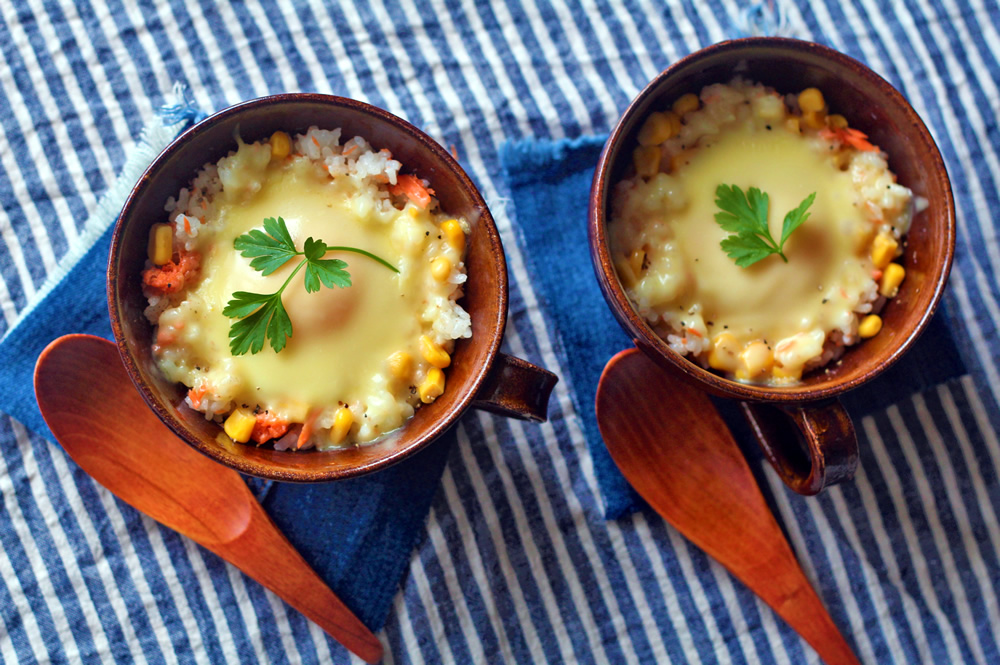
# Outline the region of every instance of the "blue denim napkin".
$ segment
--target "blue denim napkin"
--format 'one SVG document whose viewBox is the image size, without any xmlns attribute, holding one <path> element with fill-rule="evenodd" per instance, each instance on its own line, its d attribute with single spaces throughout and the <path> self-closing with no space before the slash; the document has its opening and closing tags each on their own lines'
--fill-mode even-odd
<svg viewBox="0 0 1000 665">
<path fill-rule="evenodd" d="M 594 406 L 598 379 L 606 363 L 614 354 L 632 344 L 611 313 L 600 292 L 591 263 L 586 229 L 588 198 L 596 162 L 607 137 L 602 136 L 556 141 L 526 140 L 504 144 L 501 153 L 502 173 L 509 187 L 518 238 L 532 282 L 539 294 L 542 312 L 550 329 L 557 331 L 556 347 L 577 411 L 583 421 L 583 427 L 605 503 L 605 516 L 612 520 L 630 513 L 645 505 L 617 469 L 600 436 Z M 845 396 L 842 401 L 855 421 L 865 414 L 885 407 L 922 390 L 966 373 L 951 334 L 943 306 L 919 341 L 903 359 L 873 382 Z M 747 444 L 749 433 L 732 403 L 721 399 L 716 403 L 740 444 Z M 754 450 L 754 444 L 743 445 L 744 450 Z"/>
<path fill-rule="evenodd" d="M 410 554 L 422 536 L 424 525 L 454 435 L 447 434 L 413 458 L 378 473 L 357 479 L 313 485 L 262 482 L 256 479 L 247 479 L 269 515 L 314 569 L 365 624 L 375 631 L 384 624 L 399 582 L 408 565 Z M 40 291 L 39 299 L 0 342 L 0 408 L 32 430 L 54 441 L 38 410 L 33 391 L 33 368 L 40 351 L 52 340 L 67 333 L 88 333 L 111 339 L 105 291 L 111 229 L 129 190 L 150 161 L 184 126 L 201 115 L 194 109 L 174 108 L 146 130 L 118 181 L 101 200 L 81 239 L 78 251 L 63 260 L 60 273 Z"/>
</svg>

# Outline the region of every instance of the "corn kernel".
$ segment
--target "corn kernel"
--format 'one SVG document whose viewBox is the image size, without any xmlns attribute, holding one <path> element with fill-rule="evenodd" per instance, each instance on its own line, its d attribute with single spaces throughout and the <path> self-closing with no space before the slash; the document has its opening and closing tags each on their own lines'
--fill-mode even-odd
<svg viewBox="0 0 1000 665">
<path fill-rule="evenodd" d="M 737 355 L 739 348 L 734 335 L 728 332 L 721 332 L 712 339 L 712 345 L 708 359 L 709 366 L 715 369 L 732 372 L 736 370 L 739 364 Z"/>
<path fill-rule="evenodd" d="M 163 265 L 171 261 L 173 250 L 173 230 L 170 224 L 162 223 L 152 225 L 150 231 L 148 245 L 148 257 L 153 264 L 158 266 Z"/>
<path fill-rule="evenodd" d="M 445 379 L 443 371 L 435 366 L 429 369 L 425 379 L 418 388 L 419 397 L 423 403 L 431 403 L 444 392 Z"/>
<path fill-rule="evenodd" d="M 405 380 L 409 378 L 413 370 L 413 359 L 411 355 L 405 351 L 399 351 L 390 355 L 387 361 L 388 368 L 393 377 L 400 380 Z"/>
<path fill-rule="evenodd" d="M 800 123 L 811 129 L 823 129 L 826 125 L 826 116 L 825 111 L 810 111 L 803 113 Z"/>
<path fill-rule="evenodd" d="M 880 284 L 879 293 L 888 298 L 896 297 L 900 285 L 905 277 L 905 269 L 900 264 L 894 263 L 889 263 L 884 269 Z"/>
<path fill-rule="evenodd" d="M 435 280 L 441 282 L 447 280 L 451 272 L 452 268 L 451 262 L 447 257 L 439 256 L 432 261 L 430 269 L 430 273 Z"/>
<path fill-rule="evenodd" d="M 278 160 L 283 159 L 289 155 L 291 151 L 291 141 L 290 137 L 286 132 L 280 131 L 275 131 L 270 138 L 271 152 L 271 160 Z"/>
<path fill-rule="evenodd" d="M 882 320 L 880 316 L 872 314 L 863 318 L 858 327 L 858 333 L 861 338 L 870 338 L 878 334 L 882 327 Z"/>
<path fill-rule="evenodd" d="M 820 90 L 814 87 L 803 90 L 798 96 L 798 103 L 803 113 L 810 112 L 815 112 L 824 111 L 826 104 L 824 98 Z"/>
<path fill-rule="evenodd" d="M 836 129 L 843 129 L 848 127 L 848 121 L 843 115 L 837 114 L 827 115 L 826 121 L 829 127 Z"/>
<path fill-rule="evenodd" d="M 352 412 L 346 407 L 340 407 L 334 415 L 334 420 L 329 435 L 330 439 L 333 444 L 340 444 L 347 436 L 353 424 L 354 420 Z"/>
<path fill-rule="evenodd" d="M 676 120 L 676 115 L 671 111 L 665 112 L 654 112 L 648 117 L 639 131 L 638 138 L 640 145 L 645 146 L 653 146 L 658 145 L 669 139 L 676 133 L 675 130 L 679 125 L 675 125 L 671 115 Z"/>
<path fill-rule="evenodd" d="M 637 281 L 637 277 L 634 273 L 631 268 L 630 262 L 623 258 L 615 260 L 615 267 L 619 278 L 625 288 L 631 288 Z"/>
<path fill-rule="evenodd" d="M 741 367 L 736 374 L 742 378 L 752 379 L 766 372 L 770 371 L 773 365 L 773 353 L 763 341 L 755 341 L 748 344 L 740 354 Z"/>
<path fill-rule="evenodd" d="M 672 106 L 672 111 L 679 116 L 682 116 L 699 108 L 700 104 L 698 96 L 693 93 L 687 93 L 676 100 Z"/>
<path fill-rule="evenodd" d="M 421 352 L 424 359 L 433 366 L 439 368 L 444 368 L 449 366 L 451 361 L 450 354 L 437 344 L 426 335 L 421 335 L 420 340 Z"/>
<path fill-rule="evenodd" d="M 650 146 L 640 146 L 633 151 L 633 165 L 638 175 L 642 177 L 650 177 L 654 175 L 658 172 L 661 158 L 661 151 L 659 146 L 652 145 Z"/>
<path fill-rule="evenodd" d="M 646 253 L 645 249 L 638 249 L 633 251 L 629 257 L 628 261 L 633 274 L 640 277 L 646 260 Z"/>
<path fill-rule="evenodd" d="M 245 443 L 249 440 L 256 422 L 256 417 L 249 409 L 237 408 L 229 415 L 224 424 L 224 430 L 229 437 L 233 440 L 240 443 Z"/>
<path fill-rule="evenodd" d="M 872 245 L 871 256 L 873 263 L 877 269 L 884 269 L 892 260 L 895 257 L 898 246 L 898 242 L 891 235 L 885 234 L 879 234 L 875 239 Z"/>
<path fill-rule="evenodd" d="M 795 116 L 790 116 L 785 119 L 784 124 L 785 128 L 789 131 L 793 133 L 797 134 L 801 133 L 800 122 L 799 117 Z"/>
<path fill-rule="evenodd" d="M 460 253 L 464 251 L 466 244 L 466 238 L 465 233 L 460 224 L 457 220 L 452 219 L 446 221 L 441 224 L 441 229 L 448 244 Z"/>
<path fill-rule="evenodd" d="M 802 366 L 792 367 L 785 367 L 776 363 L 772 369 L 772 376 L 774 379 L 781 380 L 782 383 L 788 383 L 799 380 L 802 374 Z"/>
</svg>

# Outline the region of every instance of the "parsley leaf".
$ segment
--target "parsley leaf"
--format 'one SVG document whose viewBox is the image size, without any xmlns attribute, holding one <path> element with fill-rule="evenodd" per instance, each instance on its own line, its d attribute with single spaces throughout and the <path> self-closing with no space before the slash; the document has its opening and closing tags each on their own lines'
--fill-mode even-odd
<svg viewBox="0 0 1000 665">
<path fill-rule="evenodd" d="M 224 315 L 230 318 L 243 318 L 248 316 L 270 300 L 274 294 L 259 294 L 242 291 L 232 293 L 233 300 L 230 300 L 223 312 Z"/>
<path fill-rule="evenodd" d="M 321 284 L 331 288 L 337 286 L 343 288 L 351 286 L 350 274 L 345 270 L 347 266 L 346 262 L 335 259 L 322 259 L 322 257 L 329 249 L 327 245 L 310 237 L 305 241 L 303 253 L 306 258 L 306 269 L 304 277 L 304 284 L 307 292 L 311 293 L 320 290 Z"/>
<path fill-rule="evenodd" d="M 287 336 L 291 335 L 291 322 L 282 304 L 279 293 L 264 295 L 245 292 L 235 292 L 224 311 L 224 316 L 237 317 L 239 312 L 248 310 L 252 312 L 233 324 L 230 330 L 230 348 L 233 355 L 241 355 L 249 352 L 254 354 L 262 350 L 265 339 L 270 339 L 272 348 L 277 352 L 284 348 Z"/>
<path fill-rule="evenodd" d="M 308 261 L 305 274 L 305 287 L 308 293 L 320 290 L 320 282 L 328 288 L 340 287 L 346 288 L 352 285 L 350 274 L 344 269 L 348 266 L 344 261 L 336 259 L 323 259 L 325 260 Z"/>
<path fill-rule="evenodd" d="M 314 240 L 311 236 L 304 242 L 303 253 L 307 260 L 313 261 L 321 259 L 324 254 L 328 251 L 328 247 L 322 240 Z"/>
<path fill-rule="evenodd" d="M 279 218 L 266 218 L 263 223 L 264 230 L 255 229 L 235 239 L 233 247 L 245 257 L 254 257 L 250 266 L 266 275 L 270 275 L 295 256 L 301 254 L 296 249 L 283 219 Z"/>
<path fill-rule="evenodd" d="M 733 258 L 738 266 L 746 267 L 769 256 L 774 252 L 773 248 L 757 235 L 749 234 L 740 234 L 738 235 L 731 235 L 721 241 L 720 245 L 730 258 Z"/>
<path fill-rule="evenodd" d="M 778 254 L 787 264 L 788 260 L 782 250 L 787 238 L 810 216 L 807 210 L 815 200 L 815 192 L 804 199 L 797 208 L 787 213 L 784 219 L 780 244 L 771 236 L 768 224 L 769 196 L 753 186 L 745 194 L 738 186 L 721 184 L 716 188 L 716 204 L 722 211 L 715 214 L 715 220 L 723 230 L 732 233 L 720 242 L 720 247 L 741 267 L 747 267 L 773 254 Z"/>
<path fill-rule="evenodd" d="M 797 208 L 787 213 L 783 221 L 781 243 L 782 247 L 787 238 L 804 222 L 808 219 L 809 215 L 807 211 L 814 201 L 816 193 L 814 192 L 801 202 Z"/>
<path fill-rule="evenodd" d="M 224 316 L 235 319 L 229 330 L 230 350 L 233 355 L 254 354 L 262 350 L 265 341 L 270 341 L 271 348 L 277 353 L 284 349 L 293 332 L 292 323 L 280 297 L 293 278 L 305 265 L 304 283 L 307 293 L 319 291 L 321 286 L 346 288 L 352 285 L 346 261 L 322 258 L 328 251 L 349 251 L 369 257 L 397 273 L 398 269 L 383 259 L 362 249 L 351 247 L 330 247 L 320 240 L 307 238 L 301 252 L 296 249 L 283 218 L 265 218 L 262 230 L 255 229 L 234 239 L 234 246 L 244 257 L 251 258 L 251 267 L 265 275 L 270 275 L 296 256 L 304 257 L 277 291 L 271 294 L 260 294 L 243 291 L 235 291 L 223 311 Z"/>
</svg>

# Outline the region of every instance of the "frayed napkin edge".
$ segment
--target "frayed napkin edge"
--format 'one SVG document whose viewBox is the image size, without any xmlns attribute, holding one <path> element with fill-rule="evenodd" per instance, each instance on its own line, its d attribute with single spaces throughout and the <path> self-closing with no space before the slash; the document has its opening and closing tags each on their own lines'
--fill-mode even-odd
<svg viewBox="0 0 1000 665">
<path fill-rule="evenodd" d="M 58 263 L 0 341 L 7 338 L 54 289 L 117 219 L 126 200 L 136 183 L 158 154 L 189 124 L 203 119 L 205 115 L 187 98 L 185 85 L 176 82 L 172 90 L 174 104 L 162 107 L 157 116 L 149 120 L 142 129 L 135 145 L 128 150 L 129 154 L 119 174 L 112 185 L 101 197 L 72 246 Z"/>
</svg>

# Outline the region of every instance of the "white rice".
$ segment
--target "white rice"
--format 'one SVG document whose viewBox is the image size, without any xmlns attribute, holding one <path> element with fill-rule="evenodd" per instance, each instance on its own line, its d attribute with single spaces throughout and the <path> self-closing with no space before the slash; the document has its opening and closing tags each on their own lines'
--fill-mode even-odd
<svg viewBox="0 0 1000 665">
<path fill-rule="evenodd" d="M 385 184 L 395 185 L 402 165 L 386 149 L 376 151 L 363 137 L 354 137 L 341 144 L 341 129 L 325 130 L 314 127 L 292 139 L 292 153 L 323 164 L 332 178 L 349 178 L 367 196 L 351 199 L 361 215 L 374 206 L 390 213 L 395 203 Z M 262 173 L 271 158 L 271 148 L 268 141 L 248 144 L 237 138 L 238 148 L 216 163 L 204 165 L 189 185 L 167 200 L 164 209 L 173 228 L 174 247 L 194 251 L 199 233 L 212 214 L 216 195 L 233 186 L 253 191 L 260 189 L 261 182 L 247 182 L 248 174 Z M 434 342 L 450 350 L 453 340 L 472 337 L 471 317 L 459 303 L 467 277 L 464 263 L 458 261 L 444 283 L 451 286 L 447 295 L 431 294 L 420 318 L 431 326 L 428 334 Z M 347 405 L 359 426 L 352 437 L 361 442 L 375 439 L 394 427 L 383 426 L 414 415 L 414 406 L 392 394 L 387 377 L 376 375 L 376 391 L 364 399 Z M 179 306 L 186 298 L 186 288 L 173 293 L 162 294 L 143 286 L 149 304 L 143 313 L 151 323 L 172 334 Z M 216 382 L 198 398 L 192 399 L 191 394 L 206 383 L 195 371 L 192 389 L 185 401 L 191 407 L 220 422 L 235 406 L 225 387 Z M 330 429 L 337 408 L 326 408 L 317 419 L 315 425 L 317 432 Z M 278 450 L 295 445 L 286 439 L 274 441 Z M 457 219 L 466 234 L 471 230 L 467 220 Z M 153 267 L 147 260 L 146 269 Z M 311 440 L 306 447 L 318 442 Z"/>
<path fill-rule="evenodd" d="M 662 208 L 657 213 L 666 215 L 687 205 L 686 194 L 667 173 L 674 158 L 725 130 L 753 116 L 760 118 L 784 118 L 783 104 L 798 113 L 797 95 L 791 94 L 783 99 L 771 89 L 736 78 L 731 83 L 709 85 L 700 92 L 700 108 L 685 114 L 678 133 L 661 144 L 660 172 L 655 176 L 663 180 Z M 894 174 L 889 170 L 886 155 L 879 151 L 861 151 L 853 149 L 847 165 L 858 197 L 881 222 L 876 232 L 890 235 L 900 242 L 908 231 L 914 214 L 927 207 L 927 202 L 896 182 Z M 673 301 L 668 306 L 654 305 L 645 294 L 630 286 L 625 288 L 637 311 L 672 350 L 693 359 L 707 367 L 711 333 L 697 304 L 683 312 L 678 312 Z M 886 299 L 879 295 L 877 283 L 872 279 L 867 282 L 853 308 L 854 317 L 829 333 L 821 354 L 811 359 L 803 368 L 808 371 L 827 364 L 842 356 L 843 347 L 859 342 L 858 325 L 864 315 L 880 312 Z M 613 225 L 640 176 L 636 175 L 616 183 L 612 198 L 611 245 L 615 255 L 628 255 L 639 246 L 629 244 L 635 238 L 618 236 Z M 812 142 L 819 151 L 842 147 L 839 140 L 803 135 L 803 139 Z"/>
</svg>

